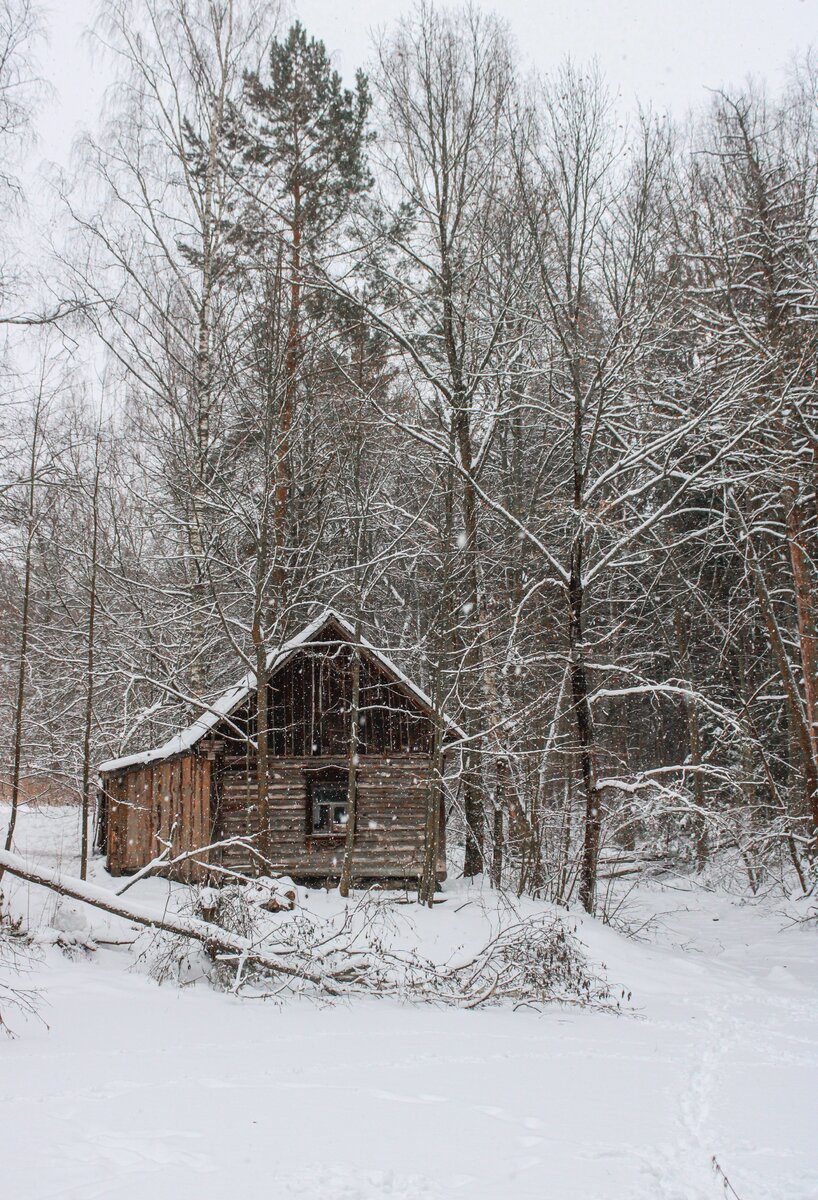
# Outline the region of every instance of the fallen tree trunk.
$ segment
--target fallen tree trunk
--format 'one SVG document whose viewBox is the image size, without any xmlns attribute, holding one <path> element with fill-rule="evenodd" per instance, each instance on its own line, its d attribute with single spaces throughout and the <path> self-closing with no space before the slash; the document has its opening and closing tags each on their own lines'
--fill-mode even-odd
<svg viewBox="0 0 818 1200">
<path fill-rule="evenodd" d="M 557 914 L 547 913 L 517 921 L 499 931 L 478 953 L 456 964 L 436 964 L 413 951 L 393 950 L 383 944 L 384 927 L 376 922 L 381 907 L 368 896 L 341 915 L 340 924 L 313 920 L 309 927 L 293 926 L 294 938 L 286 944 L 286 925 L 269 927 L 266 935 L 279 941 L 280 950 L 199 917 L 157 911 L 69 875 L 32 866 L 16 854 L 0 850 L 0 869 L 26 881 L 155 931 L 200 943 L 212 959 L 236 964 L 234 991 L 242 986 L 246 966 L 286 982 L 308 983 L 334 997 L 356 994 L 384 995 L 470 1007 L 503 1000 L 528 1003 L 565 1003 L 618 1009 L 619 1003 L 608 984 L 591 970 L 578 940 Z"/>
<path fill-rule="evenodd" d="M 74 877 L 33 867 L 21 857 L 10 852 L 0 850 L 0 869 L 16 877 L 140 925 L 197 941 L 207 948 L 209 953 L 242 958 L 245 963 L 262 966 L 274 973 L 306 980 L 336 995 L 336 991 L 328 977 L 286 964 L 276 955 L 259 949 L 251 940 L 194 917 L 164 912 L 160 915 L 141 904 L 125 900 L 103 889 Z"/>
</svg>

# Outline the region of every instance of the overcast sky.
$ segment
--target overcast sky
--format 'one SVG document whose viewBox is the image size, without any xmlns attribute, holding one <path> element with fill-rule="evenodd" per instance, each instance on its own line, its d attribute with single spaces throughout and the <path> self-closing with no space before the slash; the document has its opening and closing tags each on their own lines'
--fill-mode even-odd
<svg viewBox="0 0 818 1200">
<path fill-rule="evenodd" d="M 629 105 L 635 97 L 679 114 L 706 98 L 706 89 L 742 82 L 749 73 L 778 83 L 787 63 L 811 44 L 818 44 L 818 0 L 504 0 L 488 7 L 507 18 L 524 59 L 547 71 L 569 54 L 580 61 L 596 57 L 609 81 Z M 98 66 L 93 66 L 82 36 L 97 8 L 98 0 L 52 0 L 45 13 L 51 41 L 43 56 L 44 73 L 56 89 L 54 100 L 41 112 L 36 158 L 65 164 L 72 139 L 81 127 L 94 125 L 106 82 Z M 369 56 L 373 29 L 388 25 L 411 6 L 403 0 L 299 0 L 294 8 L 311 33 L 324 39 L 342 73 L 348 78 Z"/>
</svg>

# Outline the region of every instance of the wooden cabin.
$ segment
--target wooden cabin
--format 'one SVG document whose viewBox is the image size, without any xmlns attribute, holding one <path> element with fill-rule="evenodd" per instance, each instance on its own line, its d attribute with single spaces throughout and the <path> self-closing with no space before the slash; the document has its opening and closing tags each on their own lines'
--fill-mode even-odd
<svg viewBox="0 0 818 1200">
<path fill-rule="evenodd" d="M 255 739 L 257 712 L 255 675 L 251 673 L 163 746 L 100 764 L 101 841 L 112 875 L 135 873 L 171 845 L 171 857 L 210 846 L 177 872 L 182 878 L 230 879 L 230 872 L 259 873 L 253 849 L 259 842 Z M 339 878 L 346 835 L 354 627 L 340 615 L 328 609 L 268 659 L 268 850 L 272 871 L 306 882 L 323 882 Z M 359 641 L 359 748 L 356 772 L 357 812 L 353 876 L 357 882 L 416 880 L 423 869 L 428 797 L 439 806 L 438 880 L 445 879 L 445 818 L 438 772 L 433 769 L 435 719 L 431 700 L 382 653 L 362 637 Z M 463 735 L 454 723 L 442 717 L 445 745 Z"/>
</svg>

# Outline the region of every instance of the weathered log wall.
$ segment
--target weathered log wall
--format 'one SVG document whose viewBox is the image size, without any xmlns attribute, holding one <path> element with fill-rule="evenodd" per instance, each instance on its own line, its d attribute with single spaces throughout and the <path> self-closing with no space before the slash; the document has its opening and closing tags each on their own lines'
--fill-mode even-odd
<svg viewBox="0 0 818 1200">
<path fill-rule="evenodd" d="M 207 861 L 215 867 L 254 873 L 259 866 L 248 841 L 259 842 L 255 741 L 258 721 L 255 691 L 250 691 L 185 754 L 169 759 L 107 771 L 102 778 L 108 813 L 107 846 L 109 871 L 118 875 L 136 871 L 158 856 L 169 840 L 173 856 L 219 841 L 245 838 L 248 842 L 214 850 Z M 315 834 L 310 811 L 310 780 L 316 772 L 334 770 L 341 783 L 348 775 L 353 652 L 349 632 L 333 617 L 315 634 L 319 644 L 303 648 L 282 662 L 270 681 L 264 718 L 269 732 L 269 844 L 272 870 L 302 878 L 329 879 L 339 877 L 344 851 L 344 834 Z M 357 771 L 358 807 L 354 861 L 354 878 L 418 878 L 423 867 L 427 804 L 433 784 L 434 719 L 423 700 L 371 651 L 363 650 L 357 698 L 359 764 Z M 445 879 L 444 823 L 442 813 L 438 876 Z M 201 875 L 202 867 L 189 862 L 178 874 L 185 879 Z"/>
<path fill-rule="evenodd" d="M 107 807 L 107 863 L 110 873 L 117 876 L 134 872 L 159 855 L 167 843 L 172 844 L 170 857 L 205 846 L 212 840 L 211 795 L 211 759 L 201 754 L 191 752 L 177 758 L 129 768 L 101 776 Z M 179 878 L 189 880 L 203 875 L 203 869 L 190 862 L 180 866 L 177 872 Z"/>
<path fill-rule="evenodd" d="M 395 756 L 361 756 L 357 772 L 358 808 L 353 875 L 358 879 L 391 878 L 416 878 L 423 869 L 426 801 L 432 781 L 432 768 L 429 756 L 403 754 Z M 348 760 L 339 756 L 277 759 L 270 763 L 268 795 L 271 857 L 274 870 L 302 878 L 319 879 L 339 877 L 344 849 L 344 837 L 312 835 L 309 808 L 309 776 L 333 768 L 342 773 L 348 769 Z M 251 837 L 259 833 L 254 769 L 230 765 L 221 771 L 216 782 L 218 797 L 217 838 Z M 243 872 L 251 867 L 249 855 L 238 844 L 218 851 L 220 864 Z M 445 843 L 442 820 L 437 876 L 445 879 Z"/>
<path fill-rule="evenodd" d="M 171 760 L 133 767 L 102 777 L 107 806 L 107 866 L 114 876 L 131 874 L 159 855 L 170 842 L 172 857 L 217 841 L 235 838 L 254 838 L 259 834 L 254 764 L 215 767 L 210 758 L 193 752 Z M 426 804 L 432 781 L 431 760 L 425 755 L 362 756 L 358 769 L 358 814 L 354 869 L 356 879 L 416 878 L 422 871 Z M 347 771 L 348 761 L 340 756 L 271 760 L 269 779 L 270 854 L 274 871 L 312 880 L 338 877 L 344 850 L 344 836 L 316 836 L 311 831 L 309 805 L 309 778 L 325 770 Z M 253 873 L 257 868 L 246 847 L 238 844 L 196 857 L 241 872 Z M 197 863 L 187 862 L 177 869 L 176 876 L 189 882 L 208 873 Z M 437 877 L 445 878 L 445 828 L 442 818 Z"/>
<path fill-rule="evenodd" d="M 275 675 L 269 690 L 269 719 L 271 752 L 280 757 L 323 756 L 344 754 L 349 744 L 349 717 L 352 701 L 352 648 L 342 645 L 332 653 L 309 651 L 298 654 Z M 432 723 L 400 685 L 386 679 L 374 661 L 364 653 L 361 659 L 358 703 L 359 721 L 358 737 L 361 754 L 431 753 L 433 729 Z"/>
</svg>

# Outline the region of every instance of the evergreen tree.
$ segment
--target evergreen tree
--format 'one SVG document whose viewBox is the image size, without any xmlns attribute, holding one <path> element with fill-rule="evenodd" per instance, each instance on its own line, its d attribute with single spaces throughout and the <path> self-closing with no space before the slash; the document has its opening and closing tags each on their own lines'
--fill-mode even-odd
<svg viewBox="0 0 818 1200">
<path fill-rule="evenodd" d="M 283 562 L 292 474 L 291 445 L 298 384 L 302 374 L 302 318 L 305 264 L 320 257 L 350 209 L 352 201 L 371 186 L 366 150 L 371 135 L 367 130 L 370 96 L 366 76 L 358 70 L 354 90 L 346 89 L 332 66 L 323 42 L 309 38 L 303 26 L 296 21 L 284 40 L 275 40 L 270 49 L 266 78 L 254 72 L 245 76 L 246 117 L 243 135 L 245 149 L 247 210 L 243 216 L 242 238 L 269 262 L 271 238 L 282 244 L 289 273 L 289 307 L 285 366 L 286 384 L 280 406 L 278 464 L 276 475 L 276 547 L 278 560 Z M 286 581 L 281 571 L 277 581 L 282 591 Z"/>
<path fill-rule="evenodd" d="M 269 55 L 269 77 L 265 80 L 256 72 L 245 76 L 248 125 L 246 132 L 247 162 L 254 167 L 255 182 L 263 185 L 261 207 L 280 224 L 291 246 L 293 271 L 299 269 L 301 252 L 312 252 L 347 212 L 351 199 L 371 186 L 365 149 L 372 135 L 365 128 L 371 101 L 366 76 L 358 70 L 354 90 L 343 88 L 339 73 L 333 69 L 323 42 L 308 37 L 301 23 L 295 22 L 284 41 L 274 40 Z"/>
</svg>

